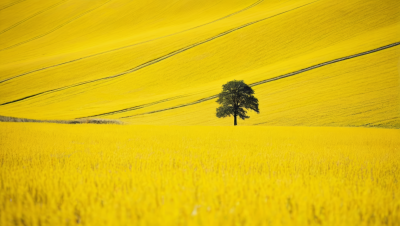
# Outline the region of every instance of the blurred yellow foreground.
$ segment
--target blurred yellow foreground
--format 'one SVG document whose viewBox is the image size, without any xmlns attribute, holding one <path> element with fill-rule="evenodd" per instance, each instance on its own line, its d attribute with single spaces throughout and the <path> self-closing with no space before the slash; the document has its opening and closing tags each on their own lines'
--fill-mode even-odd
<svg viewBox="0 0 400 226">
<path fill-rule="evenodd" d="M 400 219 L 400 191 L 399 186 L 400 130 L 351 128 L 259 127 L 210 127 L 87 125 L 72 125 L 13 123 L 2 123 L 0 129 L 0 204 L 0 225 L 9 225 L 321 225 L 397 225 Z"/>
</svg>

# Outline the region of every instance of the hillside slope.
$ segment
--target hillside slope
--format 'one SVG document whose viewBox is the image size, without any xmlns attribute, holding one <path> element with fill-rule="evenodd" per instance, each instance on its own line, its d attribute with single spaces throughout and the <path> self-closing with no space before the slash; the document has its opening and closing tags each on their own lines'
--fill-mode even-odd
<svg viewBox="0 0 400 226">
<path fill-rule="evenodd" d="M 221 89 L 221 85 L 230 80 L 237 79 L 253 85 L 260 102 L 260 114 L 251 114 L 251 118 L 245 121 L 239 121 L 239 125 L 322 126 L 374 126 L 390 128 L 400 128 L 400 78 L 399 74 L 400 40 L 400 4 L 397 0 L 371 1 L 352 0 L 344 2 L 329 0 L 287 0 L 283 1 L 257 0 L 231 0 L 211 1 L 179 0 L 168 2 L 157 0 L 147 1 L 109 0 L 86 1 L 70 0 L 46 1 L 33 0 L 19 1 L 5 1 L 0 6 L 0 115 L 38 119 L 69 119 L 91 117 L 121 119 L 134 124 L 209 125 L 232 125 L 232 118 L 221 119 L 215 118 L 215 96 Z"/>
</svg>

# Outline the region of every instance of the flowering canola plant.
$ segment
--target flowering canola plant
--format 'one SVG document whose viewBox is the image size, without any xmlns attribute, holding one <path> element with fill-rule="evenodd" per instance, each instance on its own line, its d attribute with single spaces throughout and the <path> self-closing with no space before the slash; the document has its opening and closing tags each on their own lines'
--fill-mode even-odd
<svg viewBox="0 0 400 226">
<path fill-rule="evenodd" d="M 287 127 L 248 127 L 168 126 L 72 125 L 20 123 L 1 123 L 0 131 L 0 224 L 5 226 L 12 225 L 305 225 L 396 225 L 400 220 L 400 191 L 398 182 L 400 173 L 400 131 L 387 129 Z"/>
</svg>

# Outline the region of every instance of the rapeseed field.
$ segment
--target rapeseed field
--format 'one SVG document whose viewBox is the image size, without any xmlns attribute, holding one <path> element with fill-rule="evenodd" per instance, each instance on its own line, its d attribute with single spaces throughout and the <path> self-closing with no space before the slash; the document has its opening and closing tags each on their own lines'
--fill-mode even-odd
<svg viewBox="0 0 400 226">
<path fill-rule="evenodd" d="M 43 120 L 69 120 L 79 118 L 96 117 L 122 120 L 131 124 L 180 125 L 232 125 L 231 119 L 221 120 L 215 118 L 216 98 L 211 98 L 220 92 L 222 84 L 232 80 L 243 80 L 248 84 L 253 84 L 260 103 L 261 114 L 255 115 L 239 125 L 306 126 L 368 126 L 388 128 L 400 128 L 400 89 L 398 60 L 400 56 L 400 2 L 396 0 L 350 0 L 346 1 L 326 0 L 179 0 L 166 2 L 161 0 L 96 0 L 92 1 L 70 0 L 43 1 L 31 0 L 8 0 L 0 2 L 0 115 Z M 296 72 L 302 72 L 281 79 L 259 83 L 269 79 Z"/>
<path fill-rule="evenodd" d="M 7 119 L 26 123 L 0 122 L 0 225 L 222 225 L 400 225 L 400 76 L 400 0 L 170 0 L 0 0 L 0 120 Z M 243 80 L 253 88 L 259 101 L 260 114 L 250 113 L 250 119 L 238 120 L 239 127 L 231 127 L 233 118 L 216 118 L 216 97 L 222 85 L 231 80 Z M 65 125 L 38 122 L 80 123 L 89 122 L 117 123 L 122 125 Z"/>
<path fill-rule="evenodd" d="M 400 189 L 399 184 L 400 166 L 400 130 L 352 128 L 271 127 L 143 126 L 101 125 L 71 125 L 16 123 L 3 123 L 0 127 L 0 225 L 14 225 L 397 225 L 400 221 Z"/>
</svg>

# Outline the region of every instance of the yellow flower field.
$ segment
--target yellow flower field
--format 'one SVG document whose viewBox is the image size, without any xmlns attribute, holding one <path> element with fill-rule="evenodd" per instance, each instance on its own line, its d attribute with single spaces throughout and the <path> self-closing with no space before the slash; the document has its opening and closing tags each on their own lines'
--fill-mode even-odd
<svg viewBox="0 0 400 226">
<path fill-rule="evenodd" d="M 352 128 L 260 127 L 207 127 L 95 125 L 71 125 L 16 123 L 3 123 L 0 127 L 0 224 L 5 226 L 12 225 L 321 225 L 398 225 L 400 221 L 400 189 L 399 185 L 400 165 L 400 130 Z"/>
<path fill-rule="evenodd" d="M 0 0 L 0 226 L 97 225 L 384 225 L 400 225 L 400 0 L 68 0 Z M 216 118 L 216 97 L 222 85 L 233 80 L 242 80 L 253 88 L 259 101 L 260 114 L 250 113 L 251 118 L 238 121 L 239 127 L 232 127 L 233 118 Z M 9 123 L 13 120 L 73 123 L 113 122 L 121 125 L 70 125 L 42 123 Z"/>
<path fill-rule="evenodd" d="M 400 47 L 400 2 L 396 0 L 224 0 L 90 0 L 3 0 L 0 5 L 0 115 L 35 119 L 58 120 L 92 117 L 119 119 L 131 124 L 176 125 L 232 125 L 232 119 L 216 119 L 215 114 L 215 98 L 209 98 L 221 92 L 221 85 L 232 80 L 243 80 L 249 85 L 297 71 L 302 72 L 283 79 L 259 84 L 253 87 L 260 102 L 260 113 L 243 122 L 239 121 L 239 125 L 290 126 L 368 126 L 388 128 L 400 128 L 400 92 L 399 69 Z M 325 65 L 311 70 L 300 71 L 320 64 Z M 334 61 L 349 56 L 355 56 L 346 60 Z M 384 47 L 378 51 L 369 52 Z"/>
</svg>

